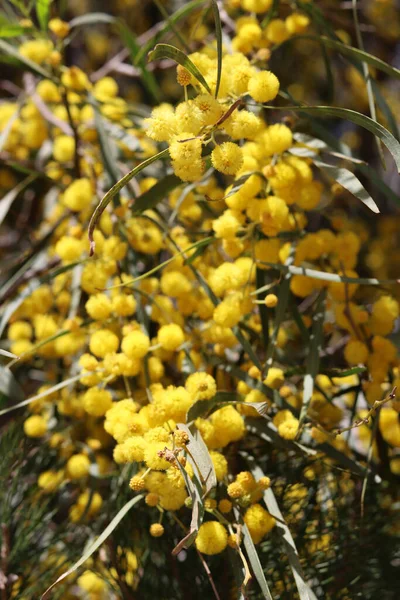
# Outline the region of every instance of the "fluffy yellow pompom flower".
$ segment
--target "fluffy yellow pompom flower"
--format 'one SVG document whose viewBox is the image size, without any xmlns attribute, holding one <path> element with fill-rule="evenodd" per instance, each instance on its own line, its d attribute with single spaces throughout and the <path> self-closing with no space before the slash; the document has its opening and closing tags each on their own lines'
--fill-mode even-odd
<svg viewBox="0 0 400 600">
<path fill-rule="evenodd" d="M 68 34 L 70 30 L 70 25 L 66 22 L 58 18 L 54 18 L 49 21 L 48 26 L 51 32 L 52 31 L 57 37 L 61 38 L 65 38 Z"/>
<path fill-rule="evenodd" d="M 185 386 L 186 389 L 192 397 L 196 400 L 208 400 L 215 396 L 217 390 L 217 386 L 214 378 L 210 375 L 204 372 L 198 372 L 196 373 L 190 374 L 186 381 Z"/>
<path fill-rule="evenodd" d="M 272 4 L 272 0 L 241 0 L 241 5 L 243 9 L 249 12 L 257 13 L 261 13 L 265 12 L 270 8 Z"/>
<path fill-rule="evenodd" d="M 119 340 L 117 336 L 111 331 L 107 329 L 100 329 L 92 334 L 90 340 L 89 346 L 90 350 L 94 355 L 98 357 L 103 358 L 108 354 L 117 351 L 119 344 Z"/>
<path fill-rule="evenodd" d="M 8 331 L 8 339 L 12 341 L 23 339 L 30 339 L 32 335 L 32 326 L 28 322 L 24 321 L 16 321 L 10 325 Z"/>
<path fill-rule="evenodd" d="M 244 520 L 249 530 L 251 536 L 254 543 L 259 543 L 266 534 L 275 526 L 276 522 L 274 518 L 259 504 L 254 504 L 247 509 L 244 516 Z"/>
<path fill-rule="evenodd" d="M 98 293 L 91 296 L 87 302 L 85 306 L 86 310 L 90 317 L 96 320 L 102 320 L 107 319 L 110 315 L 112 311 L 112 304 L 110 298 L 106 294 L 102 293 Z"/>
<path fill-rule="evenodd" d="M 34 415 L 25 420 L 23 428 L 25 433 L 28 437 L 37 438 L 44 436 L 47 431 L 47 422 L 45 418 L 38 415 Z"/>
<path fill-rule="evenodd" d="M 106 584 L 104 579 L 92 571 L 86 570 L 77 580 L 79 587 L 89 594 L 97 596 L 106 590 Z"/>
<path fill-rule="evenodd" d="M 87 208 L 91 204 L 93 196 L 93 189 L 90 180 L 86 178 L 81 178 L 76 180 L 68 186 L 64 193 L 62 201 L 66 207 L 73 211 L 79 211 Z"/>
<path fill-rule="evenodd" d="M 89 458 L 84 454 L 80 453 L 74 455 L 68 460 L 67 465 L 67 473 L 71 479 L 79 479 L 87 476 L 89 472 L 90 462 Z"/>
<path fill-rule="evenodd" d="M 95 387 L 92 387 L 86 391 L 83 397 L 83 406 L 87 413 L 93 416 L 98 417 L 105 415 L 108 410 L 112 407 L 112 397 L 109 391 Z"/>
<path fill-rule="evenodd" d="M 123 338 L 121 346 L 122 350 L 128 357 L 133 359 L 138 358 L 143 358 L 147 353 L 150 346 L 150 341 L 147 335 L 142 332 L 140 330 L 131 332 Z"/>
<path fill-rule="evenodd" d="M 268 371 L 267 376 L 264 380 L 265 385 L 274 389 L 279 389 L 283 385 L 284 381 L 284 374 L 282 369 L 271 367 Z"/>
<path fill-rule="evenodd" d="M 215 451 L 210 451 L 210 455 L 215 471 L 217 481 L 222 481 L 228 472 L 228 464 L 226 459 L 223 454 Z"/>
<path fill-rule="evenodd" d="M 278 297 L 274 294 L 268 294 L 265 298 L 264 300 L 265 304 L 268 308 L 274 308 L 278 303 Z"/>
<path fill-rule="evenodd" d="M 19 48 L 19 53 L 24 57 L 28 59 L 37 64 L 41 64 L 49 59 L 51 54 L 53 50 L 53 45 L 51 41 L 47 40 L 42 40 L 38 39 L 24 42 Z"/>
<path fill-rule="evenodd" d="M 367 364 L 368 357 L 369 353 L 368 348 L 364 343 L 358 340 L 350 340 L 346 346 L 344 350 L 344 356 L 349 365 Z"/>
<path fill-rule="evenodd" d="M 65 135 L 61 135 L 56 137 L 54 142 L 53 149 L 53 155 L 55 160 L 62 163 L 70 161 L 73 159 L 75 151 L 75 141 L 73 137 Z"/>
<path fill-rule="evenodd" d="M 184 132 L 173 137 L 169 147 L 169 152 L 173 161 L 180 165 L 186 164 L 190 165 L 191 163 L 200 159 L 202 150 L 202 144 L 200 139 L 193 139 L 193 134 L 189 132 Z"/>
<path fill-rule="evenodd" d="M 49 470 L 41 473 L 38 478 L 38 487 L 43 490 L 44 493 L 49 494 L 55 491 L 62 482 L 64 478 L 64 474 L 63 471 L 57 471 Z"/>
<path fill-rule="evenodd" d="M 261 71 L 251 76 L 248 85 L 248 91 L 251 97 L 257 102 L 265 103 L 271 101 L 277 96 L 279 89 L 279 80 L 271 71 Z"/>
<path fill-rule="evenodd" d="M 195 542 L 197 549 L 202 553 L 208 555 L 213 555 L 221 553 L 226 548 L 228 540 L 228 535 L 224 526 L 220 523 L 216 521 L 209 521 L 201 525 Z"/>
<path fill-rule="evenodd" d="M 238 145 L 231 142 L 225 142 L 220 145 L 216 146 L 212 152 L 211 159 L 214 168 L 224 174 L 229 175 L 235 175 L 243 165 L 243 151 Z"/>
<path fill-rule="evenodd" d="M 299 421 L 295 417 L 280 424 L 278 428 L 278 434 L 283 438 L 289 440 L 293 440 L 297 437 Z"/>
<path fill-rule="evenodd" d="M 162 348 L 168 351 L 174 351 L 178 349 L 185 341 L 185 337 L 184 333 L 182 329 L 179 325 L 175 324 L 169 324 L 161 327 L 158 332 L 158 341 Z"/>
<path fill-rule="evenodd" d="M 164 528 L 162 524 L 157 523 L 153 523 L 150 527 L 150 535 L 153 537 L 161 537 L 164 533 Z"/>
</svg>

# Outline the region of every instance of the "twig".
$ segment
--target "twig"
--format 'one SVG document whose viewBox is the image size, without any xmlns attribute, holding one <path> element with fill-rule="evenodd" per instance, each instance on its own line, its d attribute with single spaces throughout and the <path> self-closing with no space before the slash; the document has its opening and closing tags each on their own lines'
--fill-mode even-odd
<svg viewBox="0 0 400 600">
<path fill-rule="evenodd" d="M 203 566 L 205 570 L 209 580 L 214 593 L 215 597 L 217 600 L 221 600 L 217 590 L 210 570 L 207 563 L 204 558 L 204 557 L 198 549 L 196 549 Z"/>
<path fill-rule="evenodd" d="M 376 412 L 380 408 L 386 403 L 391 400 L 395 399 L 396 395 L 397 386 L 395 386 L 387 397 L 382 400 L 376 400 L 371 408 L 365 417 L 356 421 L 348 427 L 339 429 L 332 431 L 332 433 L 335 437 L 345 432 L 361 426 L 369 424 L 370 419 Z"/>
</svg>

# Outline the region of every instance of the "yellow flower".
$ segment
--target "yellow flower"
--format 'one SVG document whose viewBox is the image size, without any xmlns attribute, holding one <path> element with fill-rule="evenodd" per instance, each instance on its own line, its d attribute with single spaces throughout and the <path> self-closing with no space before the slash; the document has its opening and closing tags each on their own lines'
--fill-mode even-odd
<svg viewBox="0 0 400 600">
<path fill-rule="evenodd" d="M 216 521 L 210 521 L 202 524 L 200 527 L 195 541 L 196 547 L 201 553 L 208 555 L 213 555 L 221 553 L 226 548 L 228 541 L 228 535 L 224 526 L 220 523 Z"/>
</svg>

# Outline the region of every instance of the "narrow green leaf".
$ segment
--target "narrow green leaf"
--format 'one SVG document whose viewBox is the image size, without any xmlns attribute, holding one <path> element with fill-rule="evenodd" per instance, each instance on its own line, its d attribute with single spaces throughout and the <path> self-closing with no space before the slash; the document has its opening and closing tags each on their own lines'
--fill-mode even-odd
<svg viewBox="0 0 400 600">
<path fill-rule="evenodd" d="M 130 53 L 132 64 L 134 64 L 137 55 L 139 51 L 140 47 L 133 32 L 121 21 L 118 21 L 118 28 L 120 36 L 123 42 L 128 49 Z M 159 103 L 160 99 L 159 86 L 153 73 L 148 70 L 144 58 L 141 61 L 137 63 L 140 70 L 141 70 L 143 83 L 155 101 Z"/>
<path fill-rule="evenodd" d="M 18 184 L 12 189 L 2 198 L 0 200 L 0 225 L 2 224 L 5 218 L 13 203 L 16 199 L 21 191 L 22 191 L 32 183 L 37 177 L 32 175 L 27 178 L 23 181 Z"/>
<path fill-rule="evenodd" d="M 148 53 L 171 28 L 171 24 L 176 24 L 182 19 L 189 15 L 197 8 L 204 4 L 206 0 L 194 0 L 186 3 L 173 14 L 169 18 L 169 19 L 152 38 L 141 47 L 136 57 L 134 65 L 138 65 L 141 60 L 143 60 Z"/>
<path fill-rule="evenodd" d="M 243 349 L 248 355 L 256 367 L 257 366 L 261 371 L 262 367 L 261 362 L 253 348 L 251 342 L 247 338 L 242 332 L 238 326 L 234 326 L 232 330 L 238 341 L 241 345 Z"/>
<path fill-rule="evenodd" d="M 261 563 L 256 549 L 247 526 L 246 524 L 242 524 L 242 529 L 244 546 L 254 575 L 260 587 L 262 593 L 262 597 L 266 600 L 273 600 L 267 583 Z"/>
<path fill-rule="evenodd" d="M 197 536 L 199 528 L 202 523 L 204 515 L 204 504 L 202 496 L 202 488 L 195 471 L 192 480 L 185 468 L 181 465 L 179 461 L 175 461 L 184 479 L 186 487 L 192 501 L 192 513 L 189 531 L 179 542 L 172 551 L 172 555 L 175 556 L 179 554 L 182 549 L 190 547 L 194 542 Z"/>
<path fill-rule="evenodd" d="M 264 348 L 268 348 L 269 338 L 269 316 L 270 312 L 264 303 L 258 305 L 258 308 L 260 316 L 262 329 L 262 336 Z M 256 281 L 257 289 L 267 288 L 268 291 L 270 288 L 270 284 L 265 284 L 267 274 L 265 269 L 256 268 Z M 256 295 L 258 300 L 263 300 L 263 298 L 259 295 L 264 293 L 260 292 L 261 293 Z"/>
<path fill-rule="evenodd" d="M 52 589 L 59 583 L 74 572 L 86 562 L 98 549 L 111 534 L 125 516 L 144 496 L 143 494 L 134 497 L 124 505 L 98 538 L 90 545 L 81 557 L 75 564 L 58 578 L 46 591 L 41 597 L 41 600 L 47 600 Z"/>
<path fill-rule="evenodd" d="M 182 184 L 182 180 L 173 174 L 171 174 L 166 176 L 145 192 L 136 198 L 133 209 L 136 214 L 155 207 L 160 202 L 167 197 L 169 193 Z"/>
<path fill-rule="evenodd" d="M 337 369 L 333 368 L 329 369 L 322 369 L 321 372 L 329 376 L 329 377 L 342 378 L 354 375 L 357 375 L 361 373 L 366 371 L 368 369 L 365 367 L 352 367 L 352 368 L 341 370 L 343 369 Z"/>
<path fill-rule="evenodd" d="M 400 70 L 392 66 L 375 56 L 363 50 L 345 44 L 335 39 L 324 36 L 302 35 L 297 35 L 286 40 L 277 47 L 281 47 L 286 44 L 294 42 L 297 40 L 305 39 L 314 41 L 327 47 L 336 50 L 341 54 L 345 56 L 350 56 L 358 61 L 362 61 L 379 70 L 386 73 L 395 79 L 400 79 Z"/>
<path fill-rule="evenodd" d="M 356 111 L 343 108 L 327 106 L 288 106 L 282 107 L 263 105 L 265 109 L 282 110 L 289 110 L 295 112 L 314 114 L 320 115 L 322 117 L 334 117 L 350 121 L 368 130 L 381 140 L 391 153 L 398 169 L 400 173 L 400 144 L 396 139 L 386 128 L 376 121 Z"/>
<path fill-rule="evenodd" d="M 50 4 L 51 4 L 53 0 L 36 0 L 36 12 L 39 23 L 42 30 L 45 31 L 47 30 L 49 17 L 50 8 Z"/>
<path fill-rule="evenodd" d="M 266 16 L 262 22 L 261 23 L 261 28 L 263 29 L 267 27 L 267 26 L 270 22 L 275 16 L 278 12 L 280 0 L 273 0 L 272 4 Z"/>
<path fill-rule="evenodd" d="M 274 328 L 269 340 L 266 354 L 264 376 L 266 376 L 268 370 L 272 365 L 276 347 L 279 331 L 285 316 L 289 300 L 290 292 L 290 286 L 291 272 L 288 270 L 285 275 L 283 281 L 279 284 L 278 291 L 278 304 L 275 313 Z M 293 249 L 285 264 L 286 266 L 290 267 L 294 259 L 294 254 Z"/>
<path fill-rule="evenodd" d="M 96 25 L 100 23 L 111 24 L 116 22 L 116 18 L 108 14 L 104 13 L 95 12 L 76 17 L 69 22 L 69 24 L 71 29 L 77 27 L 88 25 Z"/>
<path fill-rule="evenodd" d="M 185 265 L 192 265 L 193 263 L 198 257 L 203 255 L 206 249 L 211 243 L 215 241 L 215 239 L 213 238 L 206 238 L 204 239 L 199 241 L 196 249 L 184 262 Z"/>
<path fill-rule="evenodd" d="M 93 106 L 94 112 L 94 119 L 100 147 L 101 154 L 105 168 L 113 185 L 118 182 L 120 175 L 116 166 L 116 148 L 110 142 L 109 137 L 106 132 L 104 124 L 104 119 L 100 111 L 99 105 L 95 98 L 90 94 L 88 98 L 89 102 Z"/>
<path fill-rule="evenodd" d="M 0 365 L 0 394 L 2 394 L 13 401 L 22 401 L 25 396 L 23 391 L 9 368 Z M 0 415 L 8 412 L 8 408 L 4 411 L 0 411 Z M 0 352 L 3 354 L 4 351 Z"/>
<path fill-rule="evenodd" d="M 303 399 L 299 421 L 299 432 L 307 415 L 308 408 L 310 404 L 313 393 L 315 379 L 318 374 L 320 359 L 320 353 L 323 337 L 323 325 L 325 313 L 325 292 L 321 292 L 317 303 L 315 312 L 313 316 L 313 325 L 310 340 L 309 351 L 307 363 L 307 372 L 304 378 L 303 387 Z"/>
<path fill-rule="evenodd" d="M 187 458 L 193 469 L 194 473 L 198 472 L 200 481 L 205 488 L 205 495 L 216 486 L 217 482 L 214 466 L 207 447 L 198 430 L 193 434 L 187 425 L 180 423 L 176 426 L 188 435 L 189 439 L 189 442 L 186 447 L 189 451 Z"/>
<path fill-rule="evenodd" d="M 70 378 L 36 395 L 28 399 L 19 402 L 19 403 L 7 408 L 0 411 L 0 416 L 1 416 L 28 405 L 33 402 L 49 395 L 60 390 L 77 381 L 81 378 L 81 374 Z M 22 398 L 24 395 L 22 392 Z M 7 369 L 3 367 L 4 370 Z"/>
<path fill-rule="evenodd" d="M 47 79 L 51 79 L 52 81 L 56 82 L 56 80 L 51 73 L 47 71 L 42 67 L 31 60 L 21 55 L 17 49 L 13 46 L 4 40 L 0 40 L 0 49 L 6 54 L 14 59 L 16 59 L 18 63 L 18 66 L 23 66 L 34 73 L 38 75 Z"/>
<path fill-rule="evenodd" d="M 7 23 L 5 24 L 0 24 L 0 38 L 10 38 L 19 36 L 32 30 L 30 28 L 26 28 L 20 25 L 13 23 Z"/>
<path fill-rule="evenodd" d="M 232 404 L 234 405 L 239 404 L 243 404 L 246 406 L 254 408 L 260 415 L 264 415 L 267 412 L 269 404 L 265 402 L 251 403 L 244 402 L 242 396 L 235 392 L 226 392 L 222 391 L 217 393 L 214 397 L 209 400 L 199 400 L 192 405 L 187 413 L 187 422 L 193 421 L 200 417 L 206 418 L 221 407 L 221 405 Z"/>
<path fill-rule="evenodd" d="M 314 164 L 343 187 L 367 206 L 373 213 L 380 213 L 379 209 L 374 201 L 357 177 L 349 170 L 345 168 L 332 165 L 317 160 L 313 160 Z"/>
<path fill-rule="evenodd" d="M 258 261 L 262 264 L 268 265 L 270 267 L 278 269 L 285 272 L 288 271 L 294 275 L 303 275 L 315 279 L 337 283 L 354 283 L 362 285 L 373 285 L 380 286 L 400 284 L 400 279 L 383 280 L 379 280 L 375 278 L 360 278 L 344 276 L 333 273 L 330 273 L 316 270 L 305 267 L 301 267 L 290 265 L 283 265 L 283 264 Z M 262 288 L 251 293 L 253 295 L 262 291 Z"/>
<path fill-rule="evenodd" d="M 88 234 L 90 245 L 90 255 L 93 256 L 95 245 L 93 238 L 93 233 L 101 216 L 105 209 L 111 201 L 120 190 L 127 185 L 130 180 L 137 175 L 149 165 L 158 160 L 169 156 L 169 149 L 166 149 L 147 159 L 135 167 L 117 182 L 105 195 L 98 205 L 93 213 L 89 223 Z"/>
<path fill-rule="evenodd" d="M 168 58 L 176 62 L 188 70 L 207 91 L 209 93 L 211 93 L 210 88 L 200 71 L 186 55 L 181 50 L 171 45 L 162 43 L 156 45 L 155 49 L 149 53 L 148 60 L 151 61 L 163 58 Z"/>
<path fill-rule="evenodd" d="M 264 491 L 263 496 L 264 501 L 271 516 L 276 517 L 276 525 L 275 529 L 280 536 L 287 555 L 292 572 L 294 577 L 300 600 L 317 600 L 316 596 L 307 583 L 305 579 L 298 552 L 292 535 L 279 508 L 276 498 L 271 488 Z M 257 481 L 264 476 L 263 471 L 252 461 L 251 471 Z"/>
<path fill-rule="evenodd" d="M 217 77 L 215 93 L 215 98 L 217 98 L 219 90 L 222 72 L 222 27 L 221 22 L 218 5 L 216 0 L 211 0 L 214 17 L 215 25 L 216 36 L 217 48 Z"/>
</svg>

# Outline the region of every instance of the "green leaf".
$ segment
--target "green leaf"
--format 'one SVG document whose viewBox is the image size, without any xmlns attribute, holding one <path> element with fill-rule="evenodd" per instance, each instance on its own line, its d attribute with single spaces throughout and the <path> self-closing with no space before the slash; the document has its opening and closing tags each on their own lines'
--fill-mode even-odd
<svg viewBox="0 0 400 600">
<path fill-rule="evenodd" d="M 147 54 L 171 28 L 171 24 L 172 26 L 193 12 L 197 8 L 204 4 L 206 0 L 194 0 L 186 3 L 173 14 L 169 17 L 168 21 L 164 25 L 152 38 L 141 47 L 136 57 L 134 65 L 138 65 L 140 61 L 144 59 Z"/>
<path fill-rule="evenodd" d="M 22 401 L 25 396 L 23 391 L 9 368 L 0 365 L 0 393 L 14 401 Z M 0 411 L 0 415 L 5 413 L 9 411 L 7 409 L 4 411 Z M 13 409 L 19 406 L 17 405 L 11 409 Z"/>
<path fill-rule="evenodd" d="M 46 591 L 41 597 L 41 600 L 47 600 L 51 591 L 55 586 L 82 566 L 98 549 L 111 534 L 125 516 L 145 495 L 141 494 L 134 497 L 124 505 L 98 538 L 89 546 L 79 560 L 69 569 L 58 578 Z"/>
<path fill-rule="evenodd" d="M 113 185 L 118 182 L 120 175 L 116 166 L 116 148 L 110 142 L 109 137 L 106 132 L 104 124 L 104 119 L 100 111 L 99 105 L 95 98 L 89 93 L 88 99 L 94 110 L 94 119 L 98 137 L 102 159 L 107 172 Z"/>
<path fill-rule="evenodd" d="M 90 245 L 90 255 L 94 254 L 95 244 L 93 238 L 93 233 L 101 216 L 105 209 L 114 197 L 124 187 L 125 187 L 130 180 L 137 175 L 148 166 L 159 159 L 169 156 L 169 149 L 166 149 L 147 159 L 135 167 L 117 182 L 105 195 L 98 205 L 93 213 L 89 223 L 88 234 Z"/>
<path fill-rule="evenodd" d="M 400 144 L 396 139 L 386 128 L 376 121 L 356 111 L 343 108 L 327 106 L 288 106 L 282 107 L 263 105 L 265 109 L 282 110 L 288 110 L 303 113 L 316 114 L 322 117 L 334 117 L 350 121 L 368 130 L 381 140 L 391 153 L 398 169 L 400 173 Z"/>
<path fill-rule="evenodd" d="M 123 42 L 128 49 L 130 53 L 132 63 L 134 64 L 139 51 L 140 47 L 133 32 L 121 21 L 118 21 L 118 28 L 120 36 Z M 160 102 L 159 86 L 155 77 L 154 74 L 149 71 L 143 58 L 142 60 L 137 63 L 142 75 L 142 81 L 148 91 L 156 102 Z"/>
<path fill-rule="evenodd" d="M 27 178 L 23 181 L 18 184 L 12 189 L 2 198 L 0 200 L 0 225 L 2 224 L 9 210 L 21 191 L 22 191 L 32 183 L 37 177 L 33 175 Z"/>
<path fill-rule="evenodd" d="M 179 423 L 176 427 L 188 434 L 189 442 L 186 447 L 189 451 L 187 458 L 192 467 L 194 472 L 199 474 L 199 478 L 203 486 L 205 486 L 205 495 L 217 485 L 217 481 L 214 466 L 207 447 L 204 442 L 200 433 L 196 428 L 194 435 L 186 424 Z"/>
<path fill-rule="evenodd" d="M 106 13 L 101 13 L 96 12 L 87 14 L 73 18 L 69 23 L 71 29 L 77 27 L 88 25 L 96 25 L 100 23 L 111 24 L 116 22 L 116 18 Z"/>
<path fill-rule="evenodd" d="M 290 37 L 277 47 L 281 47 L 286 44 L 293 42 L 300 39 L 305 39 L 312 40 L 329 48 L 336 50 L 341 54 L 345 56 L 350 56 L 358 61 L 362 61 L 379 70 L 386 73 L 395 79 L 400 79 L 400 70 L 392 66 L 375 56 L 365 51 L 345 44 L 335 39 L 332 39 L 325 36 L 301 35 Z"/>
<path fill-rule="evenodd" d="M 322 162 L 318 160 L 313 160 L 314 164 L 343 187 L 367 206 L 373 213 L 380 213 L 379 209 L 376 204 L 357 177 L 349 170 L 343 167 L 339 167 Z"/>
<path fill-rule="evenodd" d="M 290 283 L 291 275 L 290 271 L 287 271 L 283 280 L 278 287 L 278 304 L 275 313 L 274 328 L 269 340 L 266 354 L 264 376 L 266 376 L 269 368 L 272 366 L 274 356 L 280 327 L 285 316 L 289 300 L 290 292 Z M 290 266 L 294 259 L 294 253 L 292 248 L 291 253 L 285 264 L 286 266 Z"/>
<path fill-rule="evenodd" d="M 167 197 L 169 193 L 182 184 L 182 180 L 173 174 L 171 174 L 166 176 L 145 192 L 136 198 L 133 209 L 136 214 L 155 207 L 161 201 Z"/>
<path fill-rule="evenodd" d="M 45 391 L 30 398 L 19 402 L 19 403 L 7 408 L 0 411 L 0 416 L 1 416 L 28 405 L 35 401 L 40 399 L 60 390 L 77 381 L 81 378 L 81 375 L 77 375 L 72 377 L 45 390 Z M 1 369 L 6 370 L 4 367 Z M 22 392 L 22 398 L 24 395 Z"/>
<path fill-rule="evenodd" d="M 190 547 L 194 542 L 197 536 L 199 528 L 202 523 L 204 515 L 204 504 L 202 496 L 202 488 L 195 471 L 192 480 L 185 468 L 181 465 L 179 461 L 175 461 L 184 479 L 186 487 L 192 501 L 192 513 L 189 531 L 179 542 L 172 551 L 172 555 L 176 556 L 182 549 Z"/>
<path fill-rule="evenodd" d="M 49 15 L 50 9 L 50 5 L 53 0 L 36 0 L 36 12 L 39 23 L 42 30 L 46 31 L 48 26 Z"/>
<path fill-rule="evenodd" d="M 254 575 L 261 589 L 262 597 L 266 600 L 273 600 L 267 583 L 261 563 L 256 549 L 247 526 L 246 524 L 242 524 L 242 529 L 244 546 L 252 569 Z"/>
<path fill-rule="evenodd" d="M 234 326 L 232 330 L 238 341 L 241 345 L 243 349 L 248 355 L 256 367 L 257 366 L 262 371 L 262 365 L 256 353 L 253 348 L 251 342 L 247 338 L 242 332 L 238 326 Z"/>
<path fill-rule="evenodd" d="M 187 422 L 193 421 L 200 417 L 206 418 L 222 405 L 231 404 L 235 405 L 238 404 L 242 404 L 246 406 L 254 408 L 260 415 L 264 415 L 268 409 L 268 403 L 264 402 L 256 402 L 252 403 L 244 402 L 242 396 L 235 392 L 226 392 L 222 391 L 217 393 L 214 397 L 209 400 L 199 400 L 192 405 L 187 413 Z"/>
<path fill-rule="evenodd" d="M 295 275 L 303 275 L 315 279 L 337 283 L 354 283 L 362 285 L 372 285 L 376 286 L 395 285 L 400 284 L 400 279 L 384 280 L 379 280 L 375 278 L 360 278 L 344 276 L 333 273 L 324 272 L 304 267 L 274 263 L 259 261 L 262 264 L 268 265 L 270 267 L 278 269 L 282 271 L 288 271 Z M 262 288 L 251 293 L 252 296 L 264 290 Z"/>
<path fill-rule="evenodd" d="M 215 241 L 215 238 L 206 238 L 202 240 L 199 240 L 198 245 L 196 249 L 184 262 L 185 265 L 192 265 L 192 264 L 199 256 L 203 255 L 204 252 L 209 245 Z"/>
<path fill-rule="evenodd" d="M 269 315 L 271 311 L 267 308 L 264 302 L 258 305 L 258 308 L 260 316 L 262 329 L 262 338 L 265 349 L 268 346 L 269 340 Z M 256 270 L 256 283 L 257 289 L 265 288 L 270 291 L 270 284 L 265 283 L 267 275 L 266 269 L 261 269 L 257 267 Z M 263 300 L 263 298 L 257 293 L 257 300 Z"/>
<path fill-rule="evenodd" d="M 283 516 L 280 510 L 274 494 L 271 487 L 263 492 L 263 498 L 269 512 L 276 520 L 276 524 L 275 529 L 281 538 L 294 577 L 300 600 L 317 600 L 316 596 L 307 583 L 305 579 L 298 552 L 292 535 L 288 526 L 285 521 Z M 265 475 L 257 465 L 253 459 L 251 470 L 254 477 L 258 480 Z"/>
<path fill-rule="evenodd" d="M 217 47 L 217 77 L 215 93 L 215 98 L 217 98 L 220 85 L 221 78 L 222 72 L 222 29 L 221 22 L 218 5 L 216 0 L 212 0 L 212 7 L 214 16 L 215 24 L 216 37 Z"/>
<path fill-rule="evenodd" d="M 26 28 L 18 24 L 14 23 L 0 23 L 0 38 L 10 38 L 19 36 L 32 30 L 30 28 Z"/>
<path fill-rule="evenodd" d="M 34 73 L 40 76 L 53 81 L 53 82 L 57 82 L 51 73 L 47 71 L 42 67 L 31 60 L 21 55 L 17 49 L 13 46 L 4 40 L 0 40 L 0 49 L 6 54 L 12 58 L 17 60 L 19 66 L 23 66 Z"/>
<path fill-rule="evenodd" d="M 273 0 L 273 2 L 266 16 L 262 22 L 261 23 L 261 28 L 263 29 L 267 27 L 267 26 L 270 22 L 275 16 L 278 12 L 280 0 Z"/>
<path fill-rule="evenodd" d="M 313 316 L 313 325 L 310 340 L 309 351 L 307 363 L 307 370 L 303 384 L 303 398 L 299 421 L 299 432 L 307 415 L 308 408 L 310 404 L 314 389 L 314 383 L 315 379 L 318 374 L 320 359 L 320 353 L 323 337 L 323 325 L 325 313 L 325 291 L 320 294 L 317 302 L 315 312 Z"/>
<path fill-rule="evenodd" d="M 343 369 L 337 369 L 333 368 L 329 369 L 322 369 L 322 371 L 321 372 L 329 376 L 329 377 L 342 378 L 354 375 L 357 375 L 361 373 L 366 371 L 368 369 L 365 367 L 352 367 L 352 368 L 341 370 Z"/>
<path fill-rule="evenodd" d="M 171 45 L 162 43 L 156 45 L 155 49 L 149 53 L 148 60 L 151 61 L 163 58 L 168 58 L 178 63 L 190 72 L 201 85 L 206 89 L 208 93 L 211 93 L 210 87 L 199 70 L 188 57 L 181 50 Z"/>
</svg>

